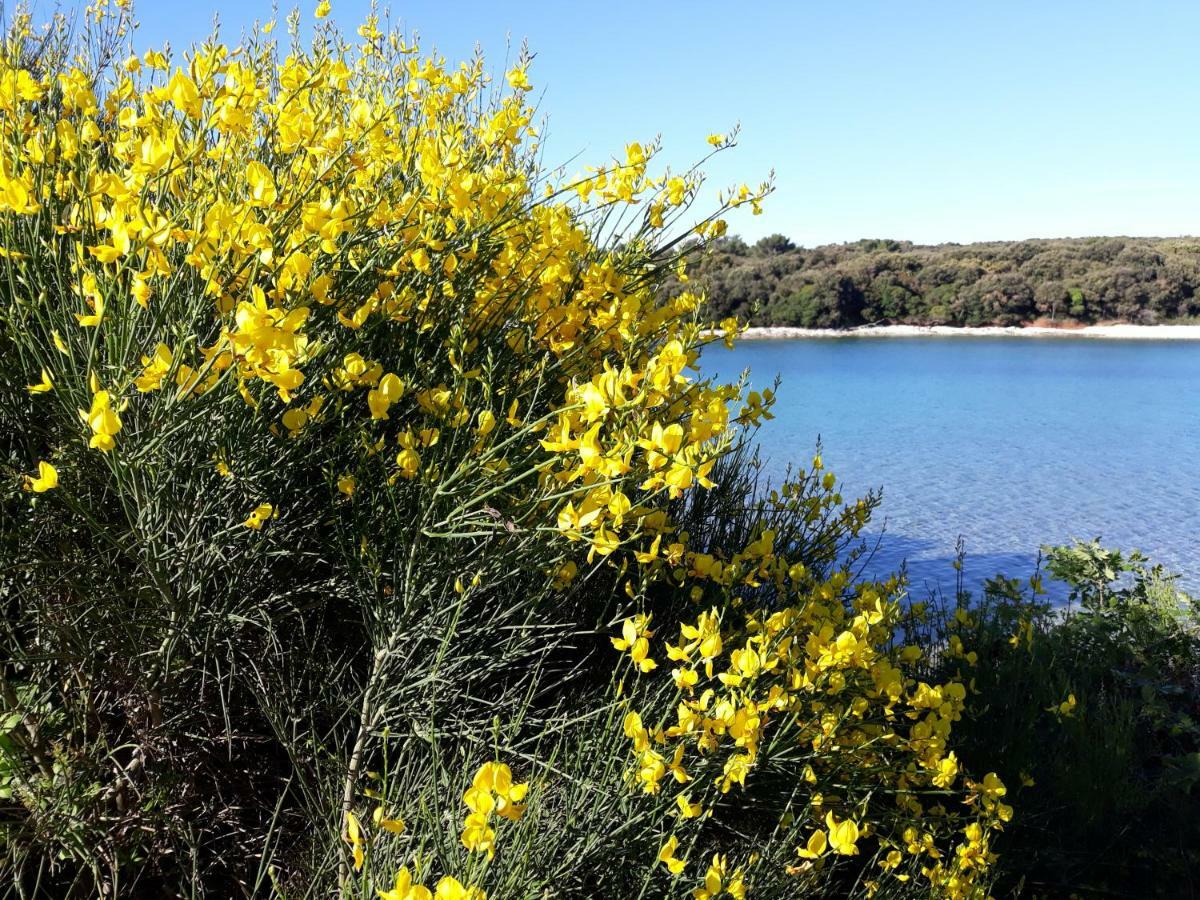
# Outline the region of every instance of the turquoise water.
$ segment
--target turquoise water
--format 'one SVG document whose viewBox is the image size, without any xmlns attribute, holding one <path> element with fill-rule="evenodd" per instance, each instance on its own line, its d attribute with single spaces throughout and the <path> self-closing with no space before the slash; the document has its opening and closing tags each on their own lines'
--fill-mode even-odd
<svg viewBox="0 0 1200 900">
<path fill-rule="evenodd" d="M 926 586 L 952 587 L 954 574 L 950 564 L 959 535 L 966 543 L 965 579 L 974 586 L 997 572 L 1024 578 L 1033 572 L 1039 545 L 1100 537 L 1107 546 L 1141 550 L 1182 576 L 1181 586 L 1200 594 L 1200 345 L 1191 342 L 950 337 L 789 340 L 744 340 L 732 351 L 716 346 L 704 351 L 703 370 L 731 376 L 748 367 L 755 387 L 768 387 L 781 376 L 776 415 L 759 433 L 769 472 L 779 475 L 789 460 L 806 464 L 820 436 L 826 464 L 844 481 L 846 496 L 882 486 L 883 502 L 871 530 L 882 541 L 866 572 L 884 574 L 907 560 L 914 594 Z"/>
</svg>

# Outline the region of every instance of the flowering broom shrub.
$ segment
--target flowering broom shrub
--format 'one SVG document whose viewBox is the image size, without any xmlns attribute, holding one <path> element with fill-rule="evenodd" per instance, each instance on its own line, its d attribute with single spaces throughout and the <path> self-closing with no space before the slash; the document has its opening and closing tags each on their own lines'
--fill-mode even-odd
<svg viewBox="0 0 1200 900">
<path fill-rule="evenodd" d="M 700 171 L 655 171 L 656 144 L 630 143 L 618 158 L 574 176 L 540 166 L 526 54 L 495 84 L 480 57 L 452 66 L 371 16 L 351 38 L 324 22 L 305 46 L 292 16 L 283 48 L 268 25 L 232 48 L 213 39 L 181 56 L 128 48 L 129 12 L 98 3 L 76 42 L 60 21 L 41 31 L 21 14 L 0 53 L 0 448 L 3 461 L 3 718 L 0 722 L 1 871 L 14 896 L 148 895 L 420 898 L 574 896 L 983 895 L 994 833 L 1012 815 L 996 776 L 967 779 L 950 745 L 968 690 L 920 680 L 921 651 L 893 642 L 901 583 L 856 584 L 845 561 L 875 499 L 845 502 L 820 462 L 775 490 L 760 488 L 747 445 L 773 397 L 703 375 L 699 352 L 715 336 L 697 317 L 698 295 L 659 290 L 724 229 L 722 214 L 744 204 L 756 210 L 771 185 L 726 191 L 711 215 L 685 220 L 703 183 Z"/>
</svg>

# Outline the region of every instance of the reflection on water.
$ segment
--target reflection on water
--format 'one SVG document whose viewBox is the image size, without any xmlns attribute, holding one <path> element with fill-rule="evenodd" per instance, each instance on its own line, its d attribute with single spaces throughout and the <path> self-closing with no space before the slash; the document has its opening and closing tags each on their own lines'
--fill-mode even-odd
<svg viewBox="0 0 1200 900">
<path fill-rule="evenodd" d="M 1187 342 L 947 338 L 743 341 L 733 352 L 718 346 L 706 349 L 702 369 L 730 376 L 749 366 L 755 386 L 768 387 L 777 373 L 783 378 L 775 418 L 760 434 L 768 471 L 778 478 L 788 462 L 806 462 L 819 437 L 824 445 L 824 460 L 844 483 L 847 496 L 882 486 L 884 499 L 873 526 L 880 542 L 867 574 L 885 575 L 907 560 L 913 594 L 935 586 L 952 590 L 954 547 L 960 534 L 966 543 L 965 581 L 973 589 L 998 572 L 1024 580 L 1034 572 L 1039 545 L 1100 537 L 1106 545 L 1142 551 L 1182 577 L 1181 586 L 1200 594 L 1200 350 Z"/>
</svg>

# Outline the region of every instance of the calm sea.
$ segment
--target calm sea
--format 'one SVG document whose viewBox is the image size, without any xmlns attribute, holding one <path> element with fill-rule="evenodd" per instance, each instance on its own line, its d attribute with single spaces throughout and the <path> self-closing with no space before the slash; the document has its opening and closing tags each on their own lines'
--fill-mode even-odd
<svg viewBox="0 0 1200 900">
<path fill-rule="evenodd" d="M 732 376 L 749 367 L 755 387 L 769 387 L 778 374 L 782 379 L 775 416 L 759 433 L 769 472 L 779 475 L 790 460 L 806 465 L 820 437 L 826 463 L 845 483 L 846 496 L 880 486 L 884 497 L 871 532 L 882 541 L 867 574 L 885 574 L 907 560 L 914 594 L 926 586 L 952 587 L 954 545 L 961 535 L 966 545 L 965 578 L 975 587 L 995 572 L 1024 578 L 1033 572 L 1039 545 L 1100 537 L 1106 546 L 1139 549 L 1181 576 L 1181 586 L 1200 594 L 1200 345 L 1186 341 L 950 337 L 789 340 L 744 340 L 732 351 L 716 346 L 705 351 L 702 370 Z"/>
</svg>

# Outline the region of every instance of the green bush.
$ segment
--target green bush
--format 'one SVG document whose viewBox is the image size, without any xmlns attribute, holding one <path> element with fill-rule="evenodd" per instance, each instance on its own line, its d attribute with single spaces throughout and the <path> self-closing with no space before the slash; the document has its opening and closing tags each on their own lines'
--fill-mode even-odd
<svg viewBox="0 0 1200 900">
<path fill-rule="evenodd" d="M 1042 599 L 1040 577 L 1027 586 L 1001 576 L 988 583 L 981 599 L 962 593 L 931 635 L 937 642 L 958 639 L 977 654 L 972 665 L 953 655 L 945 659 L 945 670 L 971 679 L 976 692 L 961 728 L 961 754 L 971 765 L 994 768 L 1013 788 L 1020 813 L 999 841 L 1003 861 L 997 893 L 1042 896 L 1182 897 L 1196 893 L 1200 868 L 1200 610 L 1161 570 L 1136 553 L 1126 556 L 1093 542 L 1046 549 L 1046 571 L 1067 592 L 1066 606 L 1051 606 Z"/>
</svg>

